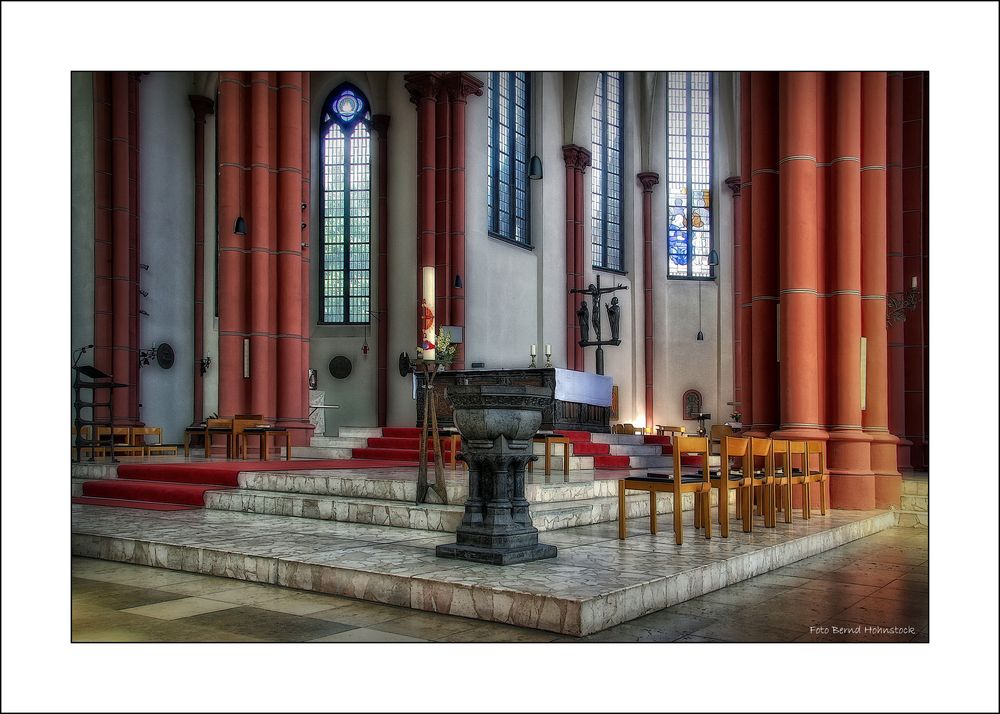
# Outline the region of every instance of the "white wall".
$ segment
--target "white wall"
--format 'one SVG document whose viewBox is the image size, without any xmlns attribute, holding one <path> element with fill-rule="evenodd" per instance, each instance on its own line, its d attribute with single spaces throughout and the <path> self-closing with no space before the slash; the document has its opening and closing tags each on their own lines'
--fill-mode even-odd
<svg viewBox="0 0 1000 714">
<path fill-rule="evenodd" d="M 194 214 L 194 141 L 193 114 L 188 97 L 191 79 L 187 72 L 155 72 L 141 77 L 139 128 L 141 152 L 139 188 L 140 224 L 139 261 L 149 265 L 149 271 L 139 271 L 140 287 L 150 294 L 138 303 L 149 315 L 140 315 L 139 346 L 143 349 L 166 342 L 173 347 L 176 363 L 167 371 L 154 364 L 140 368 L 140 417 L 147 425 L 163 427 L 164 441 L 177 443 L 182 440 L 184 427 L 190 425 L 193 415 L 193 316 Z"/>
<path fill-rule="evenodd" d="M 203 419 L 218 412 L 219 325 L 216 316 L 216 268 L 218 239 L 216 194 L 217 190 L 217 167 L 216 146 L 217 128 L 215 119 L 217 115 L 214 113 L 206 118 L 204 141 L 204 177 L 205 181 L 204 212 L 204 300 L 202 313 L 203 321 L 203 355 L 195 355 L 196 359 L 206 356 L 211 358 L 211 364 L 202 378 L 203 404 Z M 208 84 L 197 82 L 193 93 L 213 99 L 217 112 L 217 75 Z"/>
</svg>

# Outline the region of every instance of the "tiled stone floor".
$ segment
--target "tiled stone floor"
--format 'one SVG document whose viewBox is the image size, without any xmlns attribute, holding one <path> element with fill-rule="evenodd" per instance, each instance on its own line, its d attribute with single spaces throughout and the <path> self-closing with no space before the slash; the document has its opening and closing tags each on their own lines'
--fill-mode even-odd
<svg viewBox="0 0 1000 714">
<path fill-rule="evenodd" d="M 583 638 L 566 637 L 549 632 L 273 586 L 191 573 L 78 557 L 72 560 L 72 637 L 75 642 L 545 642 L 928 642 L 928 530 L 891 528 L 840 547 Z M 904 634 L 872 631 L 865 628 L 905 628 Z"/>
</svg>

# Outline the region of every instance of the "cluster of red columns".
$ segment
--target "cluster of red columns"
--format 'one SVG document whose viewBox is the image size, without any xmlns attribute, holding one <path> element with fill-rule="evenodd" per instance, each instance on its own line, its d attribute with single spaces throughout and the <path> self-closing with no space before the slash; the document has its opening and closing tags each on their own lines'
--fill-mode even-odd
<svg viewBox="0 0 1000 714">
<path fill-rule="evenodd" d="M 377 393 L 376 406 L 377 426 L 387 426 L 388 386 L 388 334 L 389 324 L 388 301 L 389 292 L 388 275 L 389 254 L 388 243 L 388 131 L 391 117 L 383 114 L 372 115 L 371 126 L 377 137 L 378 177 L 377 181 L 378 241 L 377 284 L 378 288 L 376 308 L 376 371 Z"/>
<path fill-rule="evenodd" d="M 647 428 L 652 426 L 654 401 L 654 337 L 652 247 L 653 236 L 652 221 L 652 202 L 653 188 L 659 181 L 659 175 L 654 172 L 642 172 L 636 176 L 643 188 L 642 209 L 643 255 L 644 341 L 645 408 Z"/>
<path fill-rule="evenodd" d="M 585 371 L 585 359 L 583 347 L 579 345 L 582 335 L 576 313 L 576 303 L 570 290 L 584 288 L 584 261 L 586 255 L 584 241 L 584 221 L 589 219 L 589 214 L 585 212 L 589 206 L 589 197 L 584 196 L 584 174 L 592 159 L 590 151 L 578 145 L 569 144 L 562 147 L 566 170 L 566 228 L 565 237 L 567 286 L 566 319 L 567 335 L 566 339 L 567 369 Z"/>
<path fill-rule="evenodd" d="M 306 218 L 309 198 L 310 103 L 309 72 L 225 72 L 220 74 L 218 99 L 219 353 L 219 414 L 225 416 L 251 412 L 292 430 L 294 444 L 307 444 L 312 428 L 308 418 L 307 374 L 309 362 L 309 262 Z M 246 219 L 246 235 L 235 235 L 234 226 L 238 215 Z"/>
<path fill-rule="evenodd" d="M 889 75 L 881 72 L 784 73 L 744 72 L 741 79 L 741 181 L 735 177 L 726 182 L 733 189 L 736 214 L 734 242 L 736 320 L 734 325 L 735 395 L 751 434 L 828 441 L 831 499 L 835 507 L 867 509 L 899 504 L 901 478 L 897 466 L 897 437 L 889 430 L 889 334 L 886 326 L 887 278 L 892 257 L 889 234 L 895 230 L 900 188 L 893 180 L 886 151 L 896 151 L 899 129 Z"/>
<path fill-rule="evenodd" d="M 93 76 L 95 137 L 95 267 L 94 306 L 94 367 L 113 375 L 116 382 L 128 385 L 110 393 L 115 422 L 124 425 L 139 424 L 139 193 L 138 72 L 95 72 Z M 94 417 L 98 419 L 108 416 L 95 409 Z"/>
<path fill-rule="evenodd" d="M 466 108 L 468 95 L 483 95 L 483 82 L 466 72 L 419 72 L 404 75 L 405 85 L 417 110 L 417 305 L 421 305 L 425 268 L 434 268 L 434 304 L 426 306 L 432 311 L 435 326 L 448 325 L 465 329 L 465 202 Z M 456 369 L 464 368 L 464 344 L 456 344 L 456 352 L 452 367 Z M 424 333 L 423 316 L 418 307 L 417 318 L 418 342 Z"/>
</svg>

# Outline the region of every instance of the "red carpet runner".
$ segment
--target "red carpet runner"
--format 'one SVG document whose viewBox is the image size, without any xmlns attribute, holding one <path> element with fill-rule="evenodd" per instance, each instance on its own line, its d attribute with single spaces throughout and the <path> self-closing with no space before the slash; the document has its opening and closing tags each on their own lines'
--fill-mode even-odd
<svg viewBox="0 0 1000 714">
<path fill-rule="evenodd" d="M 325 469 L 388 468 L 411 465 L 404 462 L 380 460 L 336 460 L 267 461 L 239 461 L 211 463 L 123 464 L 117 468 L 118 478 L 87 481 L 82 484 L 83 497 L 73 497 L 72 503 L 138 508 L 154 510 L 175 510 L 204 507 L 204 492 L 238 487 L 238 474 L 242 471 L 287 471 Z"/>
</svg>

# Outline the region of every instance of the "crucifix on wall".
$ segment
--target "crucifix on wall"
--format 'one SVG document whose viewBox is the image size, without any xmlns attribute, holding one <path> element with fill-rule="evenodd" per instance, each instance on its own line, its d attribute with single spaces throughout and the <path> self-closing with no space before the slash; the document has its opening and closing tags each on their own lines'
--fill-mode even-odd
<svg viewBox="0 0 1000 714">
<path fill-rule="evenodd" d="M 597 346 L 596 359 L 596 372 L 600 375 L 604 375 L 604 364 L 603 345 L 620 345 L 621 306 L 617 297 L 612 298 L 610 304 L 606 305 L 611 335 L 611 340 L 602 340 L 601 296 L 605 294 L 629 288 L 622 284 L 612 287 L 601 287 L 599 274 L 596 279 L 596 285 L 592 283 L 585 289 L 578 288 L 570 290 L 571 293 L 582 293 L 590 295 L 592 308 L 588 308 L 586 297 L 581 301 L 577 311 L 577 316 L 580 324 L 581 338 L 578 344 L 583 347 L 592 346 Z M 590 339 L 590 324 L 593 324 L 595 340 Z"/>
</svg>

